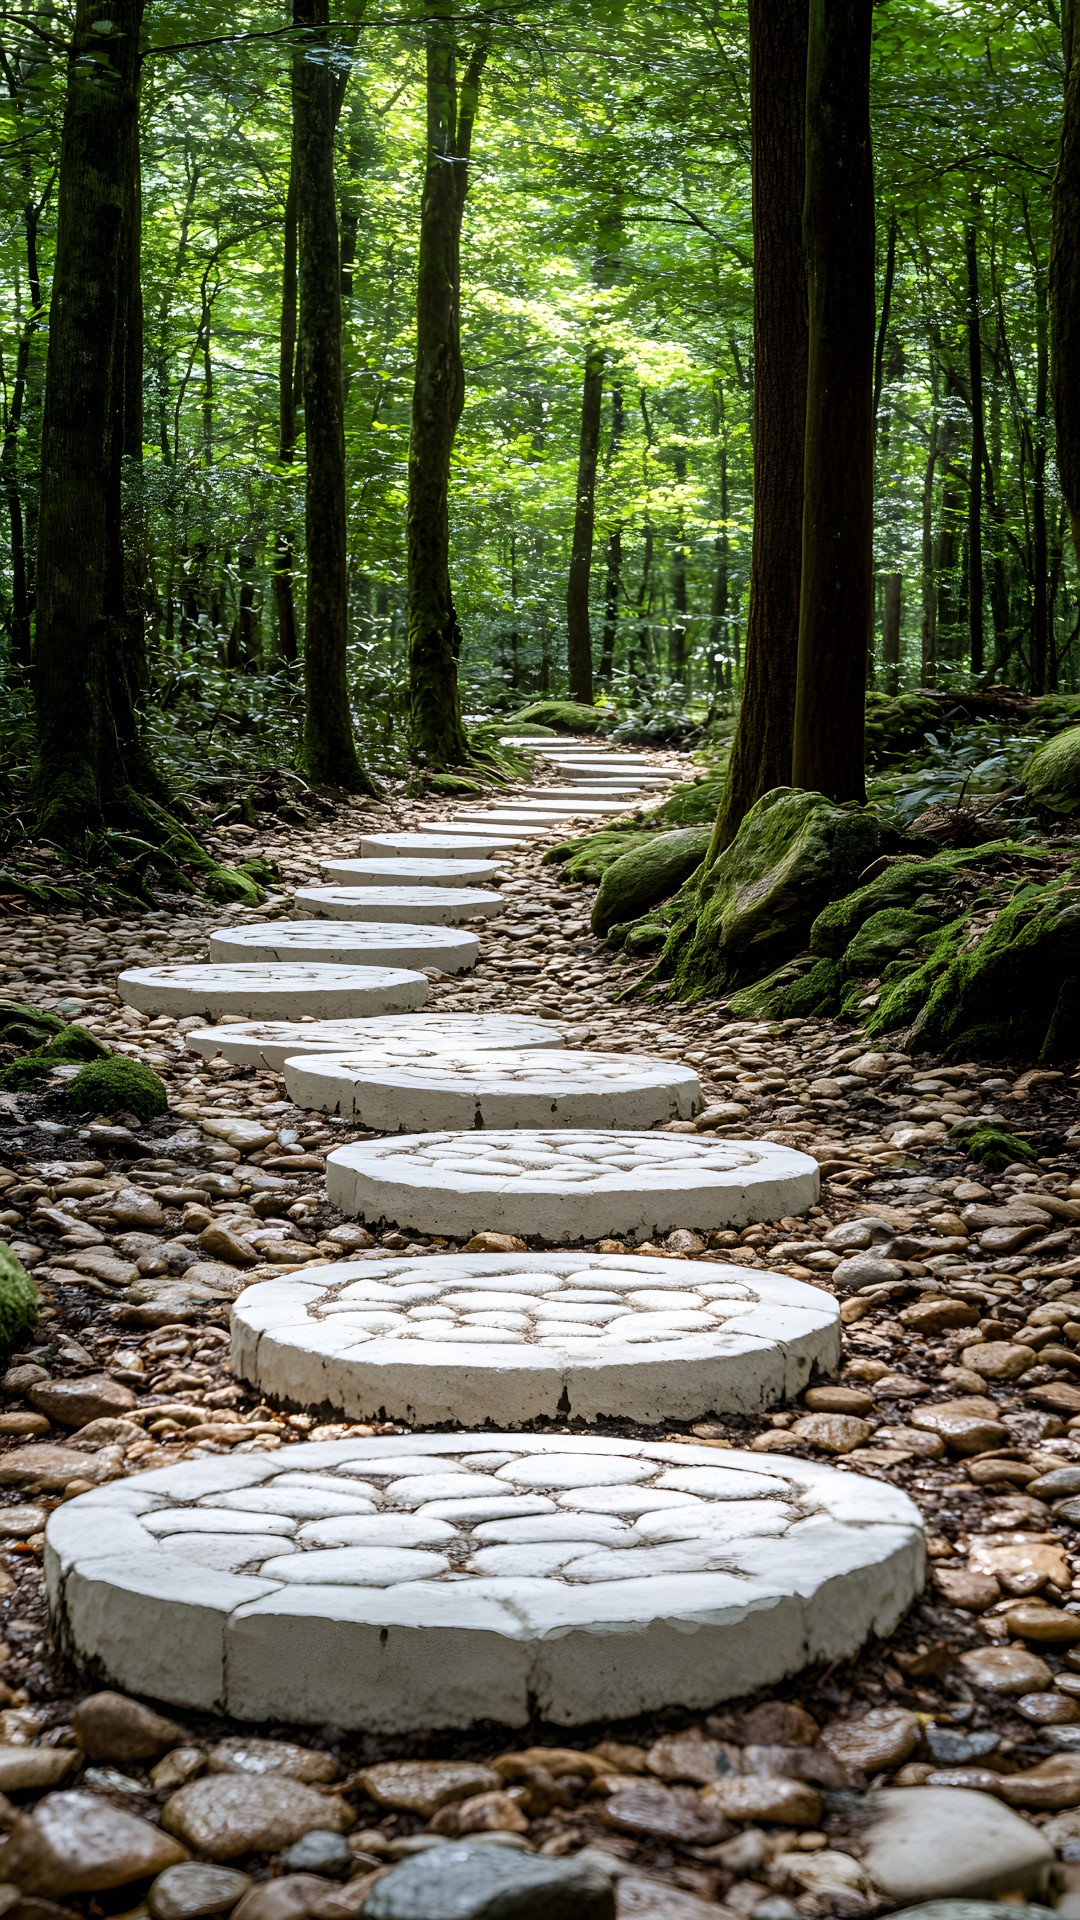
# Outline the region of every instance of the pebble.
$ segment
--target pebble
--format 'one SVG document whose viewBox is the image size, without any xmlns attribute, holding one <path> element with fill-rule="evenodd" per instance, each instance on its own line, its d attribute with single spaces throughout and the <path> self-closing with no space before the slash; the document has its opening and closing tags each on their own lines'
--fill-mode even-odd
<svg viewBox="0 0 1080 1920">
<path fill-rule="evenodd" d="M 710 1806 L 697 1791 L 690 1787 L 649 1785 L 641 1784 L 614 1791 L 603 1804 L 603 1817 L 608 1824 L 623 1832 L 651 1836 L 677 1845 L 708 1846 L 726 1838 L 728 1825 L 722 1810 Z"/>
<path fill-rule="evenodd" d="M 7 1794 L 22 1791 L 38 1791 L 57 1786 L 78 1764 L 80 1756 L 77 1750 L 70 1747 L 51 1747 L 13 1744 L 0 1746 L 0 1793 Z"/>
<path fill-rule="evenodd" d="M 94 1483 L 108 1476 L 110 1465 L 100 1454 L 96 1456 L 58 1445 L 46 1443 L 32 1443 L 0 1457 L 0 1487 L 14 1488 L 23 1487 L 35 1492 L 60 1492 L 75 1480 Z"/>
<path fill-rule="evenodd" d="M 839 1412 L 822 1412 L 806 1415 L 796 1420 L 790 1431 L 797 1438 L 821 1450 L 836 1454 L 846 1454 L 869 1441 L 872 1429 L 868 1422 L 853 1415 Z"/>
<path fill-rule="evenodd" d="M 333 1756 L 284 1741 L 240 1737 L 224 1739 L 210 1747 L 206 1756 L 208 1769 L 212 1772 L 234 1773 L 258 1776 L 281 1775 L 308 1784 L 329 1783 L 337 1777 L 339 1770 Z"/>
<path fill-rule="evenodd" d="M 357 1776 L 357 1784 L 378 1806 L 411 1813 L 430 1818 L 444 1805 L 465 1800 L 473 1795 L 497 1789 L 502 1785 L 501 1776 L 491 1768 L 472 1762 L 439 1761 L 387 1762 L 363 1769 Z"/>
<path fill-rule="evenodd" d="M 56 1793 L 40 1801 L 30 1812 L 20 1814 L 0 1857 L 0 1877 L 15 1882 L 25 1894 L 52 1897 L 102 1892 L 155 1876 L 186 1858 L 183 1846 L 151 1823 L 120 1808 L 104 1798 L 78 1791 Z"/>
<path fill-rule="evenodd" d="M 1025 1640 L 1055 1644 L 1075 1644 L 1080 1641 L 1080 1615 L 1071 1613 L 1036 1602 L 1011 1607 L 1004 1617 L 1010 1633 Z"/>
<path fill-rule="evenodd" d="M 859 1834 L 861 1859 L 873 1882 L 890 1902 L 917 1901 L 951 1895 L 977 1896 L 1042 1890 L 1054 1861 L 1053 1848 L 1035 1827 L 991 1796 L 959 1786 L 887 1789 L 870 1794 L 864 1811 L 868 1817 Z"/>
<path fill-rule="evenodd" d="M 250 1876 L 235 1870 L 193 1861 L 185 1861 L 168 1868 L 152 1883 L 147 1896 L 147 1904 L 154 1920 L 201 1920 L 201 1916 L 211 1916 L 229 1912 L 252 1884 Z"/>
<path fill-rule="evenodd" d="M 841 1293 L 853 1292 L 865 1287 L 904 1279 L 904 1268 L 899 1262 L 867 1252 L 860 1252 L 842 1260 L 832 1272 L 831 1279 Z"/>
<path fill-rule="evenodd" d="M 353 1855 L 345 1838 L 337 1832 L 315 1829 L 304 1835 L 280 1856 L 279 1865 L 285 1873 L 311 1873 L 335 1878 L 348 1876 L 353 1864 Z"/>
<path fill-rule="evenodd" d="M 464 1843 L 450 1845 L 403 1862 L 377 1881 L 364 1901 L 364 1920 L 514 1920 L 519 1914 L 523 1920 L 616 1920 L 615 1894 L 612 1879 L 597 1865 Z"/>
<path fill-rule="evenodd" d="M 255 1851 L 278 1852 L 314 1829 L 346 1832 L 354 1822 L 353 1810 L 338 1796 L 320 1793 L 306 1784 L 278 1775 L 252 1777 L 240 1774 L 219 1774 L 194 1780 L 169 1796 L 161 1817 L 167 1831 L 212 1860 L 227 1860 Z"/>
<path fill-rule="evenodd" d="M 1051 1670 L 1041 1658 L 1021 1646 L 979 1647 L 960 1654 L 959 1663 L 971 1685 L 984 1691 L 1007 1696 L 1047 1689 L 1052 1683 Z"/>
<path fill-rule="evenodd" d="M 751 1777 L 730 1776 L 721 1779 L 701 1792 L 708 1803 L 733 1820 L 773 1823 L 786 1826 L 816 1827 L 821 1818 L 822 1802 L 820 1794 L 807 1783 L 779 1776 Z"/>
<path fill-rule="evenodd" d="M 171 1749 L 182 1745 L 186 1738 L 183 1728 L 125 1695 L 109 1690 L 89 1696 L 78 1704 L 72 1718 L 73 1731 L 80 1748 L 93 1760 L 128 1764 L 157 1759 Z"/>
<path fill-rule="evenodd" d="M 862 1717 L 828 1723 L 822 1731 L 822 1741 L 853 1771 L 869 1773 L 899 1765 L 909 1757 L 919 1738 L 919 1722 L 916 1714 L 906 1709 L 892 1708 L 873 1708 Z"/>
</svg>

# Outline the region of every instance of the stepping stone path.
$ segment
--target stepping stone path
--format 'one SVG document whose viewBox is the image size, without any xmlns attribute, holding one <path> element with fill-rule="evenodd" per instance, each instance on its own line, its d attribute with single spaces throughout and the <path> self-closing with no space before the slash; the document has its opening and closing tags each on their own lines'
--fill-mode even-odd
<svg viewBox="0 0 1080 1920">
<path fill-rule="evenodd" d="M 484 860 L 440 858 L 416 859 L 387 857 L 323 862 L 323 870 L 328 879 L 352 887 L 393 888 L 440 887 L 452 888 L 481 887 L 498 882 L 502 870 L 493 862 Z"/>
<path fill-rule="evenodd" d="M 561 1125 L 566 1127 L 647 1128 L 669 1119 L 690 1119 L 702 1104 L 697 1073 L 672 1061 L 612 1053 L 540 1050 L 446 1053 L 428 1061 L 403 1059 L 400 1048 L 388 1057 L 374 1047 L 351 1054 L 312 1055 L 285 1062 L 285 1088 L 295 1105 L 353 1117 L 364 1128 L 395 1133 Z"/>
<path fill-rule="evenodd" d="M 419 1435 L 317 1442 L 283 1455 L 204 1458 L 100 1487 L 61 1506 L 49 1520 L 48 1587 L 57 1632 L 79 1660 L 149 1698 L 247 1720 L 331 1724 L 375 1733 L 491 1721 L 519 1727 L 540 1716 L 563 1726 L 674 1707 L 697 1708 L 774 1683 L 812 1662 L 835 1662 L 853 1653 L 869 1633 L 888 1633 L 922 1585 L 923 1539 L 916 1508 L 888 1484 L 796 1459 L 637 1440 L 499 1433 Z"/>
<path fill-rule="evenodd" d="M 354 1144 L 334 1150 L 327 1158 L 327 1190 L 334 1206 L 370 1224 L 385 1221 L 420 1232 L 467 1237 L 482 1229 L 494 1229 L 550 1243 L 592 1241 L 611 1235 L 643 1240 L 679 1227 L 708 1231 L 799 1213 L 816 1202 L 819 1186 L 818 1163 L 805 1154 L 763 1141 L 726 1141 L 684 1135 L 568 1131 L 435 1133 Z"/>
<path fill-rule="evenodd" d="M 210 950 L 212 960 L 269 962 L 310 961 L 334 963 L 341 960 L 361 966 L 383 966 L 396 963 L 457 973 L 470 970 L 479 958 L 480 942 L 476 935 L 456 929 L 396 923 L 365 923 L 318 919 L 249 924 L 221 930 L 211 935 Z"/>
<path fill-rule="evenodd" d="M 48 1519 L 46 1567 L 53 1621 L 62 1645 L 105 1676 L 151 1698 L 243 1720 L 336 1725 L 375 1733 L 547 1719 L 568 1726 L 673 1708 L 702 1708 L 853 1654 L 869 1633 L 888 1633 L 922 1585 L 924 1545 L 916 1508 L 889 1484 L 791 1458 L 672 1442 L 494 1431 L 532 1421 L 632 1421 L 648 1429 L 723 1413 L 755 1415 L 839 1363 L 839 1312 L 833 1296 L 778 1274 L 702 1260 L 566 1250 L 615 1235 L 632 1246 L 679 1227 L 708 1232 L 801 1213 L 818 1199 L 818 1162 L 772 1142 L 646 1129 L 697 1110 L 699 1079 L 679 1061 L 567 1049 L 556 1024 L 508 1016 L 416 1012 L 430 992 L 422 967 L 457 973 L 474 966 L 482 941 L 459 923 L 501 913 L 499 855 L 517 855 L 508 895 L 524 890 L 519 857 L 569 818 L 600 822 L 684 771 L 600 744 L 527 741 L 570 785 L 508 794 L 486 810 L 360 838 L 358 856 L 323 862 L 326 885 L 297 888 L 295 906 L 318 917 L 222 927 L 211 938 L 211 964 L 132 967 L 120 977 L 121 997 L 144 1013 L 219 1019 L 184 1036 L 195 1053 L 282 1073 L 293 1102 L 343 1114 L 386 1136 L 339 1147 L 326 1158 L 328 1199 L 347 1215 L 448 1239 L 497 1230 L 561 1249 L 376 1257 L 297 1267 L 246 1287 L 233 1315 L 233 1371 L 313 1422 L 327 1406 L 352 1419 L 486 1429 L 313 1441 L 284 1450 L 222 1453 L 105 1484 L 64 1503 Z"/>
<path fill-rule="evenodd" d="M 233 1308 L 233 1367 L 263 1395 L 300 1406 L 328 1404 L 348 1418 L 473 1427 L 552 1419 L 630 1419 L 645 1425 L 700 1420 L 712 1412 L 751 1414 L 802 1391 L 815 1373 L 832 1373 L 840 1358 L 839 1311 L 831 1295 L 788 1277 L 702 1262 L 626 1256 L 555 1254 L 479 1254 L 336 1264 L 267 1281 L 243 1292 Z"/>
<path fill-rule="evenodd" d="M 562 1048 L 566 1039 L 554 1023 L 518 1016 L 419 1013 L 400 1016 L 339 1021 L 237 1023 L 187 1031 L 186 1045 L 208 1058 L 218 1055 L 235 1064 L 267 1068 L 280 1073 L 287 1059 L 303 1054 L 347 1054 L 362 1047 L 398 1048 L 415 1060 L 468 1049 Z"/>
<path fill-rule="evenodd" d="M 494 918 L 504 910 L 505 903 L 499 893 L 474 889 L 433 886 L 413 887 L 336 885 L 296 889 L 294 899 L 297 907 L 314 915 L 345 921 L 405 922 L 416 926 L 427 925 L 454 926 L 476 918 Z"/>
<path fill-rule="evenodd" d="M 118 976 L 118 990 L 125 1003 L 147 1014 L 214 1019 L 226 1014 L 255 1018 L 273 1016 L 298 1018 L 306 1013 L 319 1018 L 354 1018 L 403 1012 L 421 1007 L 430 995 L 426 975 L 399 967 L 304 964 L 215 964 L 211 962 L 130 968 Z"/>
</svg>

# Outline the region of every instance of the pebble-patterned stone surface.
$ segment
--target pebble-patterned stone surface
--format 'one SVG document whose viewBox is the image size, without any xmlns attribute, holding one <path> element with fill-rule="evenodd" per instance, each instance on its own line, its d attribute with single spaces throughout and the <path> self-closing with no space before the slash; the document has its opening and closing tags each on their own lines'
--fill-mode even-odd
<svg viewBox="0 0 1080 1920">
<path fill-rule="evenodd" d="M 272 962 L 313 961 L 333 964 L 339 961 L 372 966 L 401 964 L 458 973 L 474 967 L 481 947 L 477 936 L 460 929 L 396 923 L 366 922 L 356 923 L 319 919 L 255 923 L 224 929 L 211 935 L 210 950 L 212 960 Z"/>
<path fill-rule="evenodd" d="M 755 1140 L 724 1141 L 669 1134 L 543 1130 L 524 1137 L 509 1130 L 473 1134 L 443 1132 L 352 1144 L 329 1153 L 326 1164 L 328 1197 L 342 1211 L 369 1222 L 388 1221 L 420 1231 L 466 1237 L 484 1228 L 555 1242 L 593 1241 L 612 1234 L 643 1240 L 676 1227 L 707 1231 L 800 1213 L 816 1201 L 819 1188 L 818 1162 L 798 1151 Z"/>
<path fill-rule="evenodd" d="M 456 828 L 452 833 L 437 833 L 430 824 L 423 832 L 406 830 L 361 836 L 359 852 L 363 860 L 401 858 L 429 861 L 443 858 L 457 862 L 487 861 L 518 846 L 525 835 L 523 830 L 499 834 L 481 835 L 471 831 L 467 834 Z M 328 870 L 334 878 L 344 873 L 343 864 L 335 862 Z"/>
<path fill-rule="evenodd" d="M 293 898 L 299 912 L 344 921 L 406 922 L 413 925 L 457 926 L 477 918 L 494 918 L 504 911 L 504 901 L 498 892 L 440 886 L 371 886 L 330 885 L 297 889 Z"/>
<path fill-rule="evenodd" d="M 230 964 L 201 963 L 132 967 L 118 974 L 117 987 L 122 1001 L 146 1014 L 215 1019 L 225 1014 L 256 1018 L 310 1015 L 330 1019 L 386 1015 L 421 1008 L 430 994 L 425 974 L 401 967 L 291 963 L 263 964 L 253 962 Z"/>
<path fill-rule="evenodd" d="M 219 1056 L 238 1065 L 262 1067 L 281 1073 L 287 1058 L 303 1054 L 344 1053 L 363 1047 L 408 1049 L 409 1057 L 419 1059 L 470 1049 L 562 1048 L 566 1038 L 554 1023 L 518 1015 L 448 1013 L 421 1013 L 341 1021 L 272 1021 L 230 1024 L 190 1030 L 184 1035 L 186 1046 L 208 1058 Z"/>
<path fill-rule="evenodd" d="M 648 1128 L 671 1119 L 689 1119 L 700 1109 L 701 1091 L 697 1073 L 681 1064 L 656 1058 L 589 1051 L 532 1049 L 443 1053 L 427 1060 L 411 1059 L 404 1048 L 381 1058 L 375 1045 L 353 1054 L 306 1055 L 285 1061 L 286 1092 L 297 1106 L 353 1117 L 363 1127 L 389 1133 L 418 1133 L 498 1127 Z"/>
<path fill-rule="evenodd" d="M 831 1294 L 783 1276 L 706 1262 L 609 1255 L 492 1254 L 339 1263 L 266 1281 L 245 1291 L 232 1308 L 233 1369 L 271 1400 L 302 1406 L 329 1406 L 346 1417 L 476 1427 L 544 1419 L 629 1419 L 646 1424 L 698 1420 L 712 1412 L 752 1414 L 801 1392 L 814 1375 L 834 1372 L 840 1353 L 839 1311 Z"/>
<path fill-rule="evenodd" d="M 352 887 L 412 887 L 482 888 L 498 884 L 503 871 L 494 861 L 480 858 L 412 858 L 387 856 L 374 858 L 325 860 L 320 864 L 327 880 Z"/>
<path fill-rule="evenodd" d="M 152 1698 L 256 1721 L 326 1722 L 376 1732 L 492 1721 L 521 1726 L 536 1715 L 566 1725 L 674 1706 L 702 1707 L 774 1682 L 810 1663 L 840 1660 L 893 1627 L 923 1583 L 923 1534 L 912 1502 L 890 1486 L 793 1458 L 603 1438 L 486 1433 L 349 1439 L 307 1445 L 300 1468 L 275 1457 L 206 1458 L 106 1485 L 61 1505 L 47 1524 L 47 1577 L 54 1622 L 64 1645 L 115 1683 Z"/>
</svg>

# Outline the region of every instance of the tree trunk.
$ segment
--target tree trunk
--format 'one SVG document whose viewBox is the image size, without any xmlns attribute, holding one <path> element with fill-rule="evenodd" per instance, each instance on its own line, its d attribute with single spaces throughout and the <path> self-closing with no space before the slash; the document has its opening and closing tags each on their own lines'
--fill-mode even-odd
<svg viewBox="0 0 1080 1920">
<path fill-rule="evenodd" d="M 337 78 L 329 55 L 329 0 L 294 0 L 294 24 L 311 30 L 298 41 L 293 60 L 293 100 L 297 204 L 301 372 L 305 430 L 307 576 L 304 655 L 305 719 L 301 763 L 311 779 L 355 791 L 372 791 L 372 784 L 359 763 L 353 735 L 347 676 L 348 613 L 345 466 L 342 380 L 340 267 L 334 165 Z"/>
<path fill-rule="evenodd" d="M 23 418 L 34 358 L 35 339 L 42 322 L 42 298 L 37 246 L 40 206 L 28 198 L 23 210 L 27 274 L 27 307 L 18 335 L 14 372 L 4 420 L 3 438 L 0 447 L 0 475 L 8 509 L 12 578 L 11 655 L 13 663 L 24 669 L 31 663 L 31 624 L 33 600 L 20 475 L 20 447 L 23 431 Z"/>
<path fill-rule="evenodd" d="M 1048 540 L 1046 486 L 1048 371 L 1048 320 L 1046 275 L 1036 259 L 1033 264 L 1035 282 L 1037 355 L 1033 463 L 1033 567 L 1032 571 L 1033 613 L 1030 692 L 1038 694 L 1048 691 L 1049 641 Z"/>
<path fill-rule="evenodd" d="M 622 541 L 622 522 L 613 525 L 605 549 L 604 623 L 602 634 L 601 656 L 597 674 L 598 680 L 605 685 L 610 681 L 613 670 L 618 628 L 619 607 L 622 591 L 623 546 Z M 622 386 L 615 383 L 611 389 L 611 429 L 604 466 L 606 475 L 610 478 L 621 444 L 625 425 Z"/>
<path fill-rule="evenodd" d="M 464 400 L 464 375 L 460 344 L 460 236 L 468 183 L 468 163 L 480 84 L 489 44 L 487 29 L 473 51 L 458 90 L 453 0 L 431 0 L 426 25 L 427 161 L 422 192 L 417 291 L 417 347 L 409 457 L 407 535 L 408 627 L 411 749 L 419 762 L 438 769 L 463 763 L 470 756 L 459 703 L 458 664 L 462 641 L 451 588 L 449 553 L 449 487 L 451 454 Z"/>
<path fill-rule="evenodd" d="M 806 119 L 807 0 L 749 0 L 754 260 L 753 530 L 743 692 L 725 788 L 709 853 L 710 861 L 731 841 L 746 813 L 765 791 L 790 784 L 796 688 L 803 503 L 803 446 L 807 388 L 807 296 L 802 224 Z"/>
<path fill-rule="evenodd" d="M 873 163 L 869 108 L 872 0 L 811 0 L 807 76 L 805 228 L 809 327 L 801 593 L 793 783 L 840 801 L 865 799 L 864 754 L 866 640 L 872 604 L 873 477 L 873 365 L 875 320 Z"/>
<path fill-rule="evenodd" d="M 1050 269 L 1051 376 L 1056 430 L 1056 458 L 1062 494 L 1069 510 L 1074 546 L 1080 561 L 1080 52 L 1080 0 L 1063 0 L 1062 27 L 1066 77 L 1061 143 L 1053 187 Z"/>
<path fill-rule="evenodd" d="M 689 690 L 688 613 L 687 560 L 684 526 L 681 521 L 675 532 L 671 556 L 671 590 L 672 616 L 669 634 L 668 664 L 670 681 Z M 680 489 L 685 485 L 687 465 L 685 447 L 679 446 L 674 455 L 675 481 Z"/>
<path fill-rule="evenodd" d="M 34 786 L 43 835 L 79 851 L 100 832 L 106 809 L 127 783 L 118 731 L 126 732 L 126 716 L 113 714 L 112 693 L 124 648 L 126 618 L 121 494 L 126 409 L 134 383 L 127 364 L 133 309 L 131 286 L 139 264 L 128 256 L 137 243 L 139 38 L 144 0 L 117 0 L 106 23 L 90 0 L 78 0 L 69 69 L 60 161 L 56 243 L 43 417 L 35 679 L 38 739 Z"/>
<path fill-rule="evenodd" d="M 595 516 L 595 495 L 599 448 L 605 353 L 599 345 L 589 344 L 586 354 L 582 393 L 574 522 L 567 590 L 568 690 L 570 699 L 590 706 L 594 696 L 589 600 Z"/>
<path fill-rule="evenodd" d="M 933 509 L 935 473 L 938 452 L 939 424 L 935 397 L 922 490 L 922 526 L 921 549 L 922 606 L 920 678 L 923 686 L 933 686 L 937 673 L 937 606 L 934 555 Z"/>
<path fill-rule="evenodd" d="M 900 652 L 901 612 L 903 576 L 898 572 L 890 572 L 885 577 L 882 642 L 882 655 L 886 693 L 895 694 L 898 687 Z"/>
<path fill-rule="evenodd" d="M 278 378 L 279 428 L 278 459 L 283 468 L 294 463 L 296 443 L 296 416 L 295 393 L 298 306 L 297 225 L 297 171 L 294 136 L 284 216 Z M 279 656 L 288 664 L 295 663 L 298 657 L 298 632 L 293 587 L 293 563 L 292 542 L 287 523 L 280 522 L 275 540 L 273 583 Z"/>
<path fill-rule="evenodd" d="M 972 673 L 981 673 L 984 665 L 984 588 L 982 542 L 982 513 L 983 477 L 987 463 L 983 387 L 980 298 L 976 226 L 970 221 L 965 229 L 965 246 L 967 281 L 967 317 L 972 426 L 968 516 L 968 540 L 970 664 Z"/>
</svg>

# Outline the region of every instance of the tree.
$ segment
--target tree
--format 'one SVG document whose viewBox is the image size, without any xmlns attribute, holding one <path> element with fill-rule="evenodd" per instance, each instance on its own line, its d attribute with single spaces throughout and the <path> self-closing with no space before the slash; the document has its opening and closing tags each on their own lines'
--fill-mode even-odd
<svg viewBox="0 0 1080 1920">
<path fill-rule="evenodd" d="M 460 336 L 460 239 L 468 182 L 472 134 L 490 41 L 489 29 L 481 29 L 458 86 L 454 0 L 433 0 L 426 24 L 426 118 L 427 158 L 422 192 L 416 310 L 417 340 L 408 471 L 407 559 L 408 633 L 411 744 L 416 758 L 437 770 L 465 762 L 470 756 L 459 703 L 458 664 L 462 641 L 450 579 L 449 526 L 450 460 L 465 398 Z"/>
<path fill-rule="evenodd" d="M 587 343 L 582 391 L 574 519 L 566 601 L 568 690 L 571 699 L 591 706 L 595 698 L 590 613 L 590 594 L 603 389 L 607 354 L 601 341 L 594 337 Z M 610 288 L 618 268 L 622 220 L 621 195 L 618 184 L 607 183 L 593 277 L 599 290 Z"/>
<path fill-rule="evenodd" d="M 309 29 L 298 41 L 292 63 L 298 245 L 300 356 L 306 456 L 306 530 L 307 576 L 304 655 L 305 717 L 301 762 L 309 777 L 359 793 L 375 790 L 358 759 L 353 734 L 347 675 L 348 617 L 346 495 L 342 372 L 340 256 L 334 169 L 334 135 L 344 89 L 329 34 L 329 0 L 294 0 L 294 25 Z"/>
<path fill-rule="evenodd" d="M 1051 371 L 1056 434 L 1057 464 L 1062 491 L 1068 508 L 1075 551 L 1080 561 L 1080 0 L 1064 0 L 1061 16 L 1066 77 L 1059 157 L 1054 179 L 1050 276 Z"/>
<path fill-rule="evenodd" d="M 800 617 L 792 783 L 839 800 L 865 800 L 864 749 L 866 642 L 872 612 L 874 269 L 874 181 L 869 107 L 872 0 L 811 0 L 808 48 L 804 224 L 809 322 Z"/>
<path fill-rule="evenodd" d="M 742 701 L 723 796 L 709 853 L 710 861 L 731 841 L 747 811 L 765 791 L 790 784 L 796 691 L 803 503 L 803 440 L 806 409 L 807 352 L 806 275 L 802 226 L 806 104 L 807 0 L 749 0 L 750 92 L 754 253 L 754 517 Z"/>
</svg>

